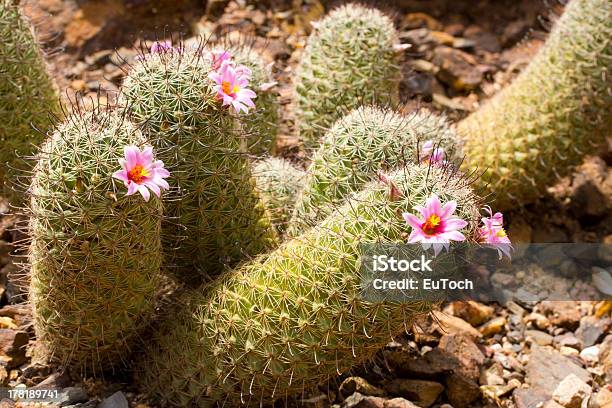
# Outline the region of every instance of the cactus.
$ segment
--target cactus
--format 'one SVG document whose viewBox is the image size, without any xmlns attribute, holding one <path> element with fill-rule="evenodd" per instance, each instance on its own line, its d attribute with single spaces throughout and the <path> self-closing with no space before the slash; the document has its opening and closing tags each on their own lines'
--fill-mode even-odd
<svg viewBox="0 0 612 408">
<path fill-rule="evenodd" d="M 19 189 L 19 183 L 15 178 L 29 169 L 29 162 L 23 158 L 31 155 L 36 147 L 44 138 L 44 134 L 51 126 L 50 114 L 58 114 L 60 109 L 55 87 L 49 75 L 42 55 L 29 24 L 20 14 L 16 2 L 9 0 L 0 0 L 0 73 L 0 145 L 0 192 L 10 198 L 13 203 L 20 205 L 24 198 L 14 192 Z"/>
<path fill-rule="evenodd" d="M 300 190 L 306 174 L 305 172 L 296 168 L 285 160 L 279 158 L 272 157 L 256 162 L 253 167 L 253 173 L 260 196 L 277 230 L 282 233 L 285 229 L 293 211 L 295 201 Z"/>
<path fill-rule="evenodd" d="M 187 293 L 180 303 L 182 311 L 170 315 L 156 331 L 136 376 L 145 391 L 159 398 L 163 406 L 193 406 L 206 407 L 220 405 L 236 407 L 244 403 L 258 406 L 314 386 L 370 358 L 394 336 L 405 330 L 416 315 L 430 311 L 428 302 L 369 302 L 360 297 L 360 245 L 364 243 L 399 243 L 404 241 L 407 225 L 402 218 L 401 211 L 410 211 L 434 192 L 444 200 L 457 200 L 458 216 L 469 221 L 465 236 L 475 233 L 479 206 L 466 181 L 439 168 L 422 164 L 408 166 L 389 178 L 402 193 L 394 198 L 386 185 L 376 181 L 319 225 L 299 237 L 284 243 L 276 250 L 227 274 L 211 286 Z"/>
<path fill-rule="evenodd" d="M 161 250 L 160 238 L 162 205 L 157 197 L 145 202 L 140 195 L 125 196 L 126 188 L 111 177 L 114 171 L 122 169 L 117 159 L 123 158 L 124 145 L 142 146 L 146 141 L 141 132 L 126 119 L 102 107 L 71 115 L 55 129 L 38 154 L 30 189 L 30 235 L 29 260 L 31 267 L 30 300 L 32 304 L 37 339 L 47 357 L 66 366 L 72 366 L 87 372 L 96 372 L 120 366 L 127 356 L 131 345 L 138 337 L 153 315 L 160 278 Z"/>
<path fill-rule="evenodd" d="M 486 170 L 478 185 L 496 198 L 496 208 L 505 209 L 534 200 L 559 176 L 567 174 L 573 165 L 579 164 L 585 154 L 596 151 L 596 147 L 603 144 L 612 126 L 610 76 L 610 67 L 612 63 L 612 3 L 608 0 L 572 0 L 552 30 L 546 42 L 525 70 L 510 85 L 477 111 L 458 124 L 458 132 L 465 142 L 466 161 L 463 168 L 470 170 L 478 169 Z"/>
<path fill-rule="evenodd" d="M 254 111 L 240 117 L 244 127 L 243 131 L 246 138 L 246 150 L 253 155 L 260 156 L 274 151 L 279 124 L 279 98 L 275 88 L 270 66 L 266 64 L 263 56 L 251 47 L 245 44 L 230 44 L 227 47 L 237 64 L 245 65 L 252 70 L 251 84 L 253 89 L 257 92 L 256 107 Z"/>
<path fill-rule="evenodd" d="M 382 104 L 392 104 L 398 102 L 400 73 L 398 54 L 393 47 L 399 41 L 392 20 L 378 10 L 355 4 L 348 4 L 333 11 L 326 17 L 316 24 L 314 31 L 309 38 L 300 64 L 297 70 L 295 80 L 296 105 L 295 112 L 301 139 L 307 148 L 316 148 L 320 138 L 325 132 L 343 113 L 357 107 L 362 103 L 369 103 L 375 101 Z"/>
<path fill-rule="evenodd" d="M 209 76 L 211 65 L 199 49 L 189 50 L 172 49 L 148 55 L 132 68 L 123 85 L 122 103 L 129 109 L 136 123 L 142 127 L 168 168 L 172 173 L 169 183 L 174 187 L 165 203 L 165 219 L 162 226 L 163 233 L 162 242 L 166 250 L 165 263 L 167 270 L 181 281 L 195 283 L 202 279 L 209 279 L 220 273 L 223 268 L 276 245 L 276 234 L 255 190 L 247 155 L 239 152 L 241 134 L 235 127 L 235 119 L 226 107 L 222 107 Z"/>
<path fill-rule="evenodd" d="M 405 116 L 391 110 L 370 106 L 358 108 L 336 122 L 323 139 L 321 147 L 314 155 L 305 180 L 303 188 L 298 196 L 288 232 L 292 236 L 298 235 L 306 229 L 315 225 L 325 217 L 350 194 L 360 191 L 366 183 L 372 180 L 380 169 L 396 169 L 406 162 L 410 163 L 420 155 L 416 149 L 429 139 L 449 153 L 447 159 L 457 161 L 453 153 L 457 138 L 444 118 L 423 111 Z"/>
</svg>

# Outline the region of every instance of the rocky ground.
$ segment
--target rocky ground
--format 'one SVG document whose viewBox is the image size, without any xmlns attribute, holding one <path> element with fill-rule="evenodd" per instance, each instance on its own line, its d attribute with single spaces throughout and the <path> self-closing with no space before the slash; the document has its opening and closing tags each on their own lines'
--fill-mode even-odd
<svg viewBox="0 0 612 408">
<path fill-rule="evenodd" d="M 287 406 L 359 408 L 464 407 L 570 408 L 579 407 L 612 407 L 612 367 L 611 302 L 573 302 L 508 302 L 502 305 L 460 301 L 442 306 L 440 311 L 416 323 L 414 333 L 398 338 L 379 353 L 374 362 L 340 378 L 337 384 L 306 391 L 302 397 L 278 404 Z M 52 70 L 67 100 L 77 94 L 105 98 L 117 92 L 127 68 L 147 41 L 160 37 L 189 38 L 200 35 L 213 39 L 232 31 L 256 37 L 256 43 L 273 63 L 284 110 L 282 129 L 277 148 L 279 154 L 303 165 L 305 159 L 293 133 L 290 79 L 311 28 L 310 22 L 318 19 L 330 8 L 316 0 L 270 1 L 261 2 L 182 0 L 153 2 L 144 0 L 22 0 L 46 45 Z M 393 14 L 400 30 L 402 42 L 410 44 L 403 67 L 402 96 L 406 111 L 421 107 L 444 113 L 454 120 L 461 118 L 509 83 L 528 62 L 545 38 L 551 20 L 562 11 L 562 6 L 554 2 L 524 0 L 468 1 L 436 0 L 406 0 L 378 5 Z M 7 387 L 63 387 L 61 406 L 102 408 L 153 407 L 130 386 L 128 376 L 81 380 L 52 367 L 32 362 L 30 354 L 35 342 L 29 308 L 23 296 L 24 279 L 18 268 L 20 257 L 10 256 L 23 238 L 14 229 L 20 220 L 0 203 L 0 385 Z M 538 203 L 506 215 L 513 242 L 581 242 L 612 243 L 612 155 L 609 148 L 598 156 L 587 158 L 572 176 L 559 180 Z M 599 274 L 599 290 L 610 295 L 610 271 L 573 268 L 569 275 Z M 524 275 L 503 277 L 509 286 L 531 278 Z M 1 400 L 0 407 L 37 406 Z"/>
</svg>

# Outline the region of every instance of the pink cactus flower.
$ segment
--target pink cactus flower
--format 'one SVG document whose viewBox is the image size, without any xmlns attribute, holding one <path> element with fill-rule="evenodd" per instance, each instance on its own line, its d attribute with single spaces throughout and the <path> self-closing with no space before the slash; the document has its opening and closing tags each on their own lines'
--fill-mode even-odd
<svg viewBox="0 0 612 408">
<path fill-rule="evenodd" d="M 214 50 L 210 52 L 210 57 L 212 66 L 212 70 L 217 71 L 221 69 L 222 65 L 226 62 L 231 63 L 232 56 L 230 52 L 226 50 Z"/>
<path fill-rule="evenodd" d="M 506 233 L 503 227 L 503 215 L 499 212 L 493 214 L 490 207 L 486 206 L 484 209 L 489 215 L 489 217 L 483 217 L 482 219 L 483 226 L 479 228 L 480 240 L 487 245 L 495 248 L 498 252 L 500 260 L 504 254 L 509 258 L 511 258 L 511 253 L 512 247 L 511 242 Z"/>
<path fill-rule="evenodd" d="M 162 189 L 166 190 L 170 187 L 165 179 L 170 175 L 168 170 L 164 168 L 164 164 L 161 160 L 153 161 L 153 148 L 149 146 L 145 147 L 142 151 L 137 147 L 133 145 L 129 145 L 124 148 L 124 158 L 118 159 L 122 169 L 114 173 L 113 177 L 119 180 L 123 181 L 128 190 L 126 195 L 132 195 L 138 191 L 147 202 L 150 197 L 149 189 L 158 197 L 160 197 Z"/>
<path fill-rule="evenodd" d="M 421 161 L 428 162 L 440 166 L 447 164 L 445 157 L 444 149 L 439 147 L 434 149 L 434 142 L 428 139 L 423 145 L 421 149 L 420 155 Z"/>
<path fill-rule="evenodd" d="M 218 96 L 222 101 L 223 106 L 230 105 L 239 113 L 243 111 L 248 114 L 249 107 L 256 107 L 251 99 L 256 97 L 256 93 L 247 88 L 249 82 L 243 71 L 240 75 L 235 68 L 226 62 L 219 72 L 211 72 L 208 77 L 216 83 L 215 90 Z"/>
<path fill-rule="evenodd" d="M 435 257 L 439 254 L 442 248 L 449 249 L 450 241 L 465 241 L 465 236 L 459 230 L 465 227 L 468 223 L 464 220 L 453 216 L 457 205 L 456 201 L 450 201 L 444 204 L 441 203 L 437 195 L 433 194 L 427 199 L 425 206 L 415 206 L 415 209 L 420 213 L 420 217 L 409 213 L 402 214 L 405 221 L 412 227 L 412 231 L 408 239 L 408 243 L 421 242 L 425 250 L 433 246 Z"/>
<path fill-rule="evenodd" d="M 156 41 L 151 45 L 150 49 L 150 53 L 154 54 L 155 53 L 160 53 L 170 51 L 174 49 L 170 40 L 166 40 L 164 41 Z"/>
</svg>

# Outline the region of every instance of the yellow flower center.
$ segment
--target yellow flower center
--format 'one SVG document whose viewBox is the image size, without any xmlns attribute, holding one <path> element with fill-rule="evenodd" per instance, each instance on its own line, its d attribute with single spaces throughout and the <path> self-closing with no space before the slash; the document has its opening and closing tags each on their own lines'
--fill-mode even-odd
<svg viewBox="0 0 612 408">
<path fill-rule="evenodd" d="M 506 233 L 504 229 L 503 228 L 499 230 L 496 234 L 496 236 L 501 238 L 506 237 Z"/>
<path fill-rule="evenodd" d="M 421 227 L 423 231 L 426 235 L 434 235 L 439 232 L 441 225 L 441 218 L 436 214 L 432 214 L 421 226 Z"/>
<path fill-rule="evenodd" d="M 128 173 L 128 179 L 133 182 L 137 184 L 142 184 L 145 178 L 149 177 L 150 174 L 149 171 L 139 164 L 136 164 Z"/>
<path fill-rule="evenodd" d="M 231 84 L 229 81 L 223 81 L 221 85 L 222 89 L 223 92 L 228 95 L 236 94 L 237 93 L 239 89 L 238 85 L 235 84 L 232 89 Z"/>
</svg>

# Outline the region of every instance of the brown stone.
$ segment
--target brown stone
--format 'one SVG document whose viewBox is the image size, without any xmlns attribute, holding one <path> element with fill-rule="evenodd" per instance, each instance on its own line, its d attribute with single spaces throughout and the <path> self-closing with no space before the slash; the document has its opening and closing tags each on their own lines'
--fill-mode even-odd
<svg viewBox="0 0 612 408">
<path fill-rule="evenodd" d="M 394 379 L 387 384 L 385 388 L 390 394 L 400 396 L 408 399 L 418 405 L 425 408 L 431 406 L 442 392 L 444 388 L 441 384 L 436 382 L 423 380 L 401 379 Z"/>
<path fill-rule="evenodd" d="M 26 360 L 26 347 L 29 341 L 29 336 L 26 332 L 7 329 L 0 329 L 0 357 L 4 362 L 7 368 L 13 368 L 23 364 Z"/>
<path fill-rule="evenodd" d="M 372 385 L 364 379 L 360 377 L 349 377 L 344 380 L 340 386 L 339 390 L 342 395 L 346 397 L 356 392 L 365 395 L 376 396 L 380 396 L 384 395 L 384 391 L 377 387 Z"/>
<path fill-rule="evenodd" d="M 435 48 L 433 62 L 440 67 L 437 76 L 439 80 L 459 91 L 472 90 L 477 88 L 483 80 L 483 74 L 474 67 L 478 64 L 471 55 L 459 50 L 444 46 L 439 46 Z"/>
<path fill-rule="evenodd" d="M 452 374 L 447 377 L 445 382 L 446 388 L 446 393 L 450 403 L 455 408 L 466 408 L 471 407 L 472 402 L 479 398 L 481 394 L 478 384 L 462 375 L 458 374 Z"/>
<path fill-rule="evenodd" d="M 543 392 L 550 397 L 558 386 L 568 375 L 573 374 L 578 378 L 587 383 L 591 381 L 591 377 L 588 371 L 587 371 L 575 363 L 569 358 L 562 355 L 556 351 L 541 347 L 533 346 L 532 349 L 529 362 L 526 367 L 527 377 L 527 381 L 532 388 Z"/>
<path fill-rule="evenodd" d="M 455 373 L 464 376 L 472 381 L 476 382 L 480 374 L 480 368 L 484 363 L 485 357 L 476 344 L 467 336 L 454 334 L 456 335 L 447 335 L 442 337 L 439 344 L 439 348 L 451 355 L 461 364 L 456 370 L 455 368 Z"/>
</svg>

